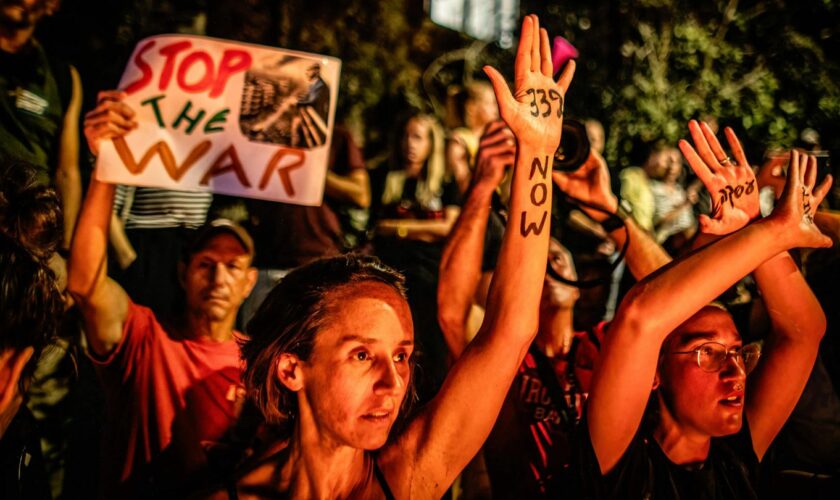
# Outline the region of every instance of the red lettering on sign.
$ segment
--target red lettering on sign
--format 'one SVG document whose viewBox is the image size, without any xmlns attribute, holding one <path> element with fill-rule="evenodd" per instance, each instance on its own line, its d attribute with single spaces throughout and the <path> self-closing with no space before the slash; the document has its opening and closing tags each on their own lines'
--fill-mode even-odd
<svg viewBox="0 0 840 500">
<path fill-rule="evenodd" d="M 180 88 L 186 92 L 195 93 L 209 91 L 209 97 L 216 98 L 222 95 L 229 80 L 236 74 L 246 71 L 251 66 L 252 57 L 249 52 L 239 49 L 228 49 L 223 51 L 217 68 L 212 57 L 208 52 L 201 50 L 192 51 L 179 61 L 180 55 L 192 47 L 192 42 L 183 40 L 160 47 L 158 53 L 164 57 L 158 80 L 158 88 L 162 91 L 167 89 L 174 76 Z M 131 94 L 144 88 L 150 84 L 155 76 L 153 68 L 144 58 L 155 45 L 156 41 L 149 41 L 140 48 L 133 58 L 133 62 L 141 72 L 140 77 L 126 86 L 126 92 Z M 187 81 L 190 77 L 194 81 Z"/>
<path fill-rule="evenodd" d="M 193 45 L 188 41 L 181 41 L 166 46 L 160 49 L 159 53 L 165 57 L 165 61 L 159 82 L 159 89 L 164 90 L 167 88 L 173 73 L 177 54 L 191 47 Z"/>
<path fill-rule="evenodd" d="M 154 157 L 158 155 L 168 175 L 175 181 L 179 181 L 183 176 L 211 147 L 211 143 L 208 139 L 196 145 L 179 167 L 170 148 L 166 142 L 160 141 L 149 148 L 141 158 L 139 162 L 135 160 L 124 138 L 120 137 L 113 140 L 116 151 L 128 171 L 135 175 L 142 173 Z"/>
<path fill-rule="evenodd" d="M 280 177 L 282 186 L 290 197 L 294 197 L 295 193 L 289 173 L 293 170 L 303 166 L 305 159 L 305 153 L 300 150 L 284 148 L 280 148 L 270 160 L 267 165 L 259 186 L 260 191 L 265 189 L 273 173 L 276 169 Z M 278 168 L 280 163 L 287 155 L 296 157 L 293 162 L 282 167 Z"/>
<path fill-rule="evenodd" d="M 212 59 L 209 54 L 203 51 L 197 51 L 186 56 L 179 66 L 177 76 L 178 85 L 187 92 L 196 93 L 203 91 L 210 87 L 213 83 L 214 79 L 214 67 Z M 186 82 L 186 76 L 190 69 L 199 61 L 204 65 L 204 74 L 197 82 L 193 83 Z"/>
<path fill-rule="evenodd" d="M 214 162 L 202 178 L 200 182 L 201 185 L 207 185 L 211 178 L 222 175 L 232 170 L 241 184 L 245 187 L 252 187 L 245 174 L 243 166 L 233 145 L 232 145 L 222 152 Z M 229 157 L 229 161 L 227 164 L 224 160 Z"/>
<path fill-rule="evenodd" d="M 134 63 L 141 72 L 141 77 L 127 85 L 124 90 L 127 94 L 131 94 L 145 87 L 151 82 L 153 74 L 151 66 L 143 59 L 143 55 L 155 45 L 155 41 L 150 41 L 138 50 L 134 58 Z"/>
<path fill-rule="evenodd" d="M 249 68 L 252 62 L 252 56 L 246 51 L 235 49 L 229 49 L 224 51 L 222 59 L 219 65 L 219 70 L 214 84 L 209 95 L 212 98 L 220 96 L 223 92 L 227 82 L 234 74 L 245 71 Z"/>
</svg>

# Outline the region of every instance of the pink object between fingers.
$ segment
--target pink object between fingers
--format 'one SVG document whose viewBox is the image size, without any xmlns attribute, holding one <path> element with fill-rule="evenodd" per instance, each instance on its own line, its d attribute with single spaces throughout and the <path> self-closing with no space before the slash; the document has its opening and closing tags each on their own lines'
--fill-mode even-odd
<svg viewBox="0 0 840 500">
<path fill-rule="evenodd" d="M 576 48 L 562 36 L 555 36 L 553 41 L 552 54 L 553 73 L 555 74 L 562 69 L 565 64 L 571 59 L 577 58 L 579 54 Z"/>
</svg>

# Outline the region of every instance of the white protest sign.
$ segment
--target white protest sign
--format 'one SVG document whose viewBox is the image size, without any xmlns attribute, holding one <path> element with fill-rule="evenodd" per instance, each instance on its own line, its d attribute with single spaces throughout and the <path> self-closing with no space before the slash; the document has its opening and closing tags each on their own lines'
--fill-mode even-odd
<svg viewBox="0 0 840 500">
<path fill-rule="evenodd" d="M 129 95 L 125 101 L 135 112 L 139 127 L 123 137 L 102 144 L 96 166 L 96 178 L 105 182 L 183 190 L 199 190 L 306 205 L 319 205 L 322 200 L 338 90 L 340 60 L 330 57 L 187 35 L 162 35 L 145 39 L 136 46 L 118 87 Z"/>
</svg>

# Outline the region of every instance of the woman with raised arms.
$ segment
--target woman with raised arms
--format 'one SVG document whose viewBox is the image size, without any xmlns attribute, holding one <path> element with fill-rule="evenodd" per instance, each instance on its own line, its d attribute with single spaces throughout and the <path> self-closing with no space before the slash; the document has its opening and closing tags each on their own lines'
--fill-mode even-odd
<svg viewBox="0 0 840 500">
<path fill-rule="evenodd" d="M 754 499 L 758 464 L 796 404 L 811 371 L 825 327 L 825 315 L 787 251 L 797 247 L 827 247 L 832 243 L 813 223 L 814 214 L 830 186 L 830 177 L 815 189 L 816 160 L 794 150 L 783 194 L 770 217 L 759 219 L 758 187 L 742 148 L 731 129 L 725 131 L 735 159 L 729 159 L 708 126 L 693 121 L 688 125 L 696 148 L 681 140 L 681 151 L 713 197 L 713 214 L 700 218 L 700 228 L 708 239 L 721 239 L 669 265 L 638 283 L 625 297 L 608 332 L 593 379 L 581 431 L 578 462 L 586 498 L 663 498 Z M 761 349 L 756 345 L 744 345 L 730 315 L 711 301 L 749 272 L 753 272 L 773 326 Z"/>
<path fill-rule="evenodd" d="M 509 222 L 490 293 L 488 312 L 479 334 L 452 367 L 438 395 L 403 426 L 392 429 L 411 393 L 414 337 L 409 309 L 397 274 L 371 259 L 349 256 L 320 261 L 290 273 L 270 294 L 247 329 L 251 339 L 242 347 L 247 366 L 245 382 L 249 394 L 269 423 L 286 427 L 288 434 L 272 450 L 258 458 L 218 497 L 282 496 L 292 498 L 440 498 L 489 435 L 513 377 L 537 331 L 538 311 L 548 247 L 551 195 L 551 166 L 549 162 L 560 141 L 563 97 L 575 71 L 572 62 L 554 82 L 548 34 L 540 28 L 535 15 L 524 19 L 516 60 L 513 94 L 495 68 L 484 68 L 492 81 L 502 116 L 518 139 Z"/>
</svg>

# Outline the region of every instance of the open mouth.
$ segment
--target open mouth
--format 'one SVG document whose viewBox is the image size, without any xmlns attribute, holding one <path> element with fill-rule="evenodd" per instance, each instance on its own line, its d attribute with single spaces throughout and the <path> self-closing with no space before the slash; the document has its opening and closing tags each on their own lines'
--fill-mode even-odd
<svg viewBox="0 0 840 500">
<path fill-rule="evenodd" d="M 392 412 L 388 410 L 376 410 L 363 415 L 362 416 L 363 419 L 374 423 L 384 423 L 390 421 L 390 416 Z"/>
<path fill-rule="evenodd" d="M 733 407 L 743 407 L 743 395 L 732 395 L 720 401 L 720 404 Z"/>
</svg>

